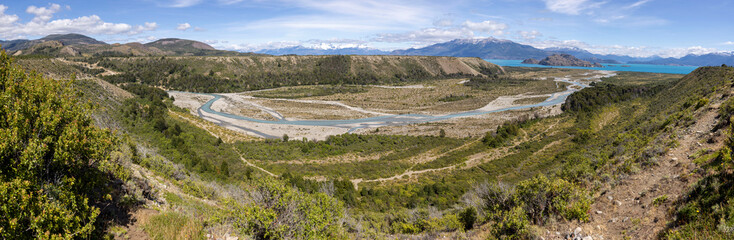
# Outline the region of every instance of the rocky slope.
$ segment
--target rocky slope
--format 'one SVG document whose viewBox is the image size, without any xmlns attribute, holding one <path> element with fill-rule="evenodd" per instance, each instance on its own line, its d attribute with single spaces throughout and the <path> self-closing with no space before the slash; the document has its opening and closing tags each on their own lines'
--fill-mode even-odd
<svg viewBox="0 0 734 240">
<path fill-rule="evenodd" d="M 542 59 L 544 60 L 528 59 L 525 60 L 521 63 L 528 64 L 537 64 L 549 66 L 567 66 L 588 67 L 604 67 L 598 63 L 592 63 L 587 61 L 581 60 L 571 55 L 567 54 L 555 54 Z"/>
<path fill-rule="evenodd" d="M 234 92 L 286 86 L 321 84 L 374 84 L 401 83 L 431 79 L 483 76 L 503 74 L 504 70 L 498 66 L 478 58 L 432 57 L 422 56 L 351 56 L 338 55 L 334 56 L 232 56 L 210 57 L 172 57 L 160 58 L 138 57 L 112 58 L 103 59 L 99 64 L 113 71 L 127 73 L 120 75 L 104 76 L 106 80 L 116 83 L 135 81 L 180 90 L 204 92 Z"/>
</svg>

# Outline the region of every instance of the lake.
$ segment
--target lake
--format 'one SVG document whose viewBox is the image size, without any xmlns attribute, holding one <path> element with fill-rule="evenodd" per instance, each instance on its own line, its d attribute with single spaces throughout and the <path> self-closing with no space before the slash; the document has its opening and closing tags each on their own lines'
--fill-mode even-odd
<svg viewBox="0 0 734 240">
<path fill-rule="evenodd" d="M 517 67 L 528 67 L 551 68 L 587 69 L 594 70 L 624 71 L 631 72 L 667 73 L 672 74 L 687 74 L 699 67 L 694 66 L 677 66 L 661 65 L 639 64 L 602 64 L 604 68 L 590 67 L 557 66 L 549 66 L 534 64 L 521 64 L 522 60 L 509 60 L 487 59 L 483 60 L 502 66 Z"/>
</svg>

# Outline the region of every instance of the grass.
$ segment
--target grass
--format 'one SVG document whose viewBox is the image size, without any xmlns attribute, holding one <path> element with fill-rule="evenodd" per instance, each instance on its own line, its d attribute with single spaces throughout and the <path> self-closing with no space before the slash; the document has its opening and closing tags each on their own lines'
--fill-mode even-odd
<svg viewBox="0 0 734 240">
<path fill-rule="evenodd" d="M 513 104 L 524 105 L 529 104 L 533 104 L 540 103 L 546 100 L 549 97 L 542 96 L 544 97 L 538 97 L 526 98 L 518 99 L 513 101 Z"/>
<path fill-rule="evenodd" d="M 452 102 L 467 99 L 475 97 L 471 95 L 454 95 L 453 94 L 437 99 L 442 102 Z"/>
<path fill-rule="evenodd" d="M 165 212 L 158 215 L 152 216 L 144 226 L 144 229 L 152 239 L 160 240 L 175 239 L 205 239 L 203 222 L 195 217 L 187 216 L 183 214 L 175 212 Z"/>
<path fill-rule="evenodd" d="M 367 88 L 363 86 L 351 85 L 321 85 L 319 86 L 308 86 L 288 87 L 265 91 L 256 92 L 251 96 L 265 98 L 273 98 L 294 99 L 325 96 L 342 93 L 345 94 L 350 94 L 366 92 Z"/>
</svg>

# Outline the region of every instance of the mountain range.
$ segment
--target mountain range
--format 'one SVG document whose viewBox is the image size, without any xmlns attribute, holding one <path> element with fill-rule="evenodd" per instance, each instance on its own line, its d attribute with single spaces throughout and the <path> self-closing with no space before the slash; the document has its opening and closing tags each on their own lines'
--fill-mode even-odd
<svg viewBox="0 0 734 240">
<path fill-rule="evenodd" d="M 313 47 L 295 46 L 283 48 L 258 50 L 257 53 L 219 50 L 205 43 L 191 40 L 172 38 L 167 38 L 144 44 L 135 42 L 122 44 L 109 44 L 84 35 L 76 34 L 54 34 L 38 39 L 32 40 L 24 39 L 4 41 L 0 39 L 0 45 L 12 55 L 76 56 L 193 56 L 256 55 L 373 55 L 411 55 L 465 57 L 477 57 L 485 59 L 521 60 L 531 58 L 541 59 L 556 54 L 570 54 L 584 61 L 603 63 L 629 63 L 667 65 L 680 65 L 703 66 L 734 65 L 734 52 L 726 53 L 713 53 L 701 55 L 691 54 L 680 58 L 640 57 L 595 54 L 580 48 L 548 48 L 542 49 L 508 40 L 492 38 L 476 39 L 459 39 L 418 48 L 388 51 L 371 48 L 358 47 L 340 48 L 332 46 L 328 47 Z"/>
<path fill-rule="evenodd" d="M 723 64 L 734 65 L 734 53 L 714 53 L 702 55 L 688 55 L 681 58 L 663 58 L 658 56 L 644 57 L 634 57 L 622 55 L 604 54 L 595 54 L 581 48 L 548 48 L 542 49 L 508 40 L 492 38 L 482 39 L 459 39 L 431 45 L 421 48 L 413 48 L 388 52 L 375 52 L 380 50 L 367 48 L 351 49 L 345 54 L 364 55 L 386 54 L 397 55 L 451 56 L 458 57 L 479 57 L 485 59 L 521 60 L 532 58 L 541 59 L 556 54 L 569 54 L 586 61 L 611 64 L 630 63 L 665 65 L 717 66 Z M 295 54 L 322 55 L 338 54 L 338 50 L 331 49 L 327 50 L 299 46 L 286 48 L 261 50 L 259 53 L 279 55 Z"/>
<path fill-rule="evenodd" d="M 226 55 L 230 56 L 253 55 L 252 53 L 245 53 L 233 51 L 218 50 L 207 44 L 202 42 L 191 40 L 172 38 L 161 39 L 156 41 L 143 44 L 135 42 L 120 44 L 119 43 L 109 44 L 81 34 L 53 34 L 42 38 L 33 40 L 24 39 L 5 41 L 0 40 L 0 46 L 13 55 L 38 55 L 58 57 L 63 56 L 168 56 L 221 56 Z"/>
</svg>

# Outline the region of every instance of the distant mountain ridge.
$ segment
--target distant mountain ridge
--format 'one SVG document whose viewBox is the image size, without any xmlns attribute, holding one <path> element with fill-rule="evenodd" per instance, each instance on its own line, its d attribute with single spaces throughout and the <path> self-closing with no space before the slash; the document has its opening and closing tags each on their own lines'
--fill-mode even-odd
<svg viewBox="0 0 734 240">
<path fill-rule="evenodd" d="M 485 59 L 515 59 L 519 60 L 529 58 L 543 58 L 550 55 L 547 51 L 541 50 L 528 45 L 519 44 L 508 40 L 504 40 L 493 38 L 487 38 L 485 39 L 458 39 L 447 42 L 432 45 L 418 49 L 414 48 L 403 50 L 396 50 L 391 53 L 395 55 L 417 55 L 440 56 L 473 57 L 479 57 Z"/>
<path fill-rule="evenodd" d="M 369 48 L 360 48 L 356 47 L 342 48 L 331 48 L 327 49 L 319 48 L 315 48 L 300 46 L 294 46 L 292 47 L 281 48 L 273 49 L 264 49 L 256 52 L 259 53 L 273 55 L 390 55 L 390 52 L 377 49 Z"/>
<path fill-rule="evenodd" d="M 482 39 L 457 39 L 420 48 L 414 48 L 384 52 L 372 49 L 367 50 L 362 48 L 354 49 L 327 50 L 300 46 L 284 48 L 259 50 L 259 53 L 278 55 L 287 55 L 291 54 L 302 55 L 329 55 L 336 54 L 359 55 L 380 55 L 384 54 L 397 55 L 449 56 L 458 57 L 477 57 L 485 59 L 521 60 L 530 58 L 541 59 L 556 54 L 570 54 L 582 60 L 597 63 L 613 64 L 634 63 L 664 65 L 716 66 L 723 64 L 734 65 L 734 60 L 730 55 L 718 53 L 702 55 L 688 55 L 681 58 L 662 58 L 658 56 L 644 57 L 636 57 L 608 54 L 595 54 L 583 49 L 574 47 L 564 48 L 554 47 L 541 49 L 507 40 L 492 38 Z"/>
<path fill-rule="evenodd" d="M 13 55 L 40 55 L 56 57 L 65 56 L 174 56 L 217 56 L 224 55 L 237 56 L 254 55 L 251 53 L 244 53 L 232 51 L 218 50 L 207 44 L 202 42 L 191 40 L 172 38 L 162 39 L 152 42 L 144 44 L 135 42 L 122 44 L 109 44 L 81 34 L 54 34 L 35 40 L 19 39 L 21 40 L 0 41 L 0 46 Z"/>
<path fill-rule="evenodd" d="M 0 39 L 0 46 L 13 55 L 40 55 L 56 57 L 63 56 L 195 56 L 241 56 L 265 54 L 270 55 L 408 55 L 462 57 L 478 57 L 484 59 L 497 59 L 520 60 L 531 58 L 540 59 L 556 54 L 569 54 L 585 61 L 600 63 L 630 63 L 664 65 L 717 66 L 724 64 L 729 65 L 734 65 L 734 52 L 726 53 L 714 53 L 699 55 L 691 54 L 680 58 L 640 57 L 595 54 L 579 48 L 549 48 L 541 49 L 507 40 L 493 38 L 473 39 L 457 39 L 420 48 L 413 48 L 388 52 L 377 49 L 357 47 L 343 48 L 313 48 L 298 46 L 284 48 L 260 50 L 256 53 L 219 50 L 205 43 L 191 40 L 172 38 L 167 38 L 144 44 L 135 42 L 122 44 L 109 44 L 81 34 L 53 34 L 42 38 L 33 40 L 23 39 L 5 41 Z"/>
<path fill-rule="evenodd" d="M 731 66 L 734 65 L 734 52 L 727 53 L 712 53 L 700 55 L 696 55 L 690 54 L 685 56 L 681 58 L 669 58 L 659 59 L 647 61 L 633 61 L 629 63 L 649 64 L 662 65 L 681 65 L 704 66 L 718 66 L 724 64 Z"/>
</svg>

